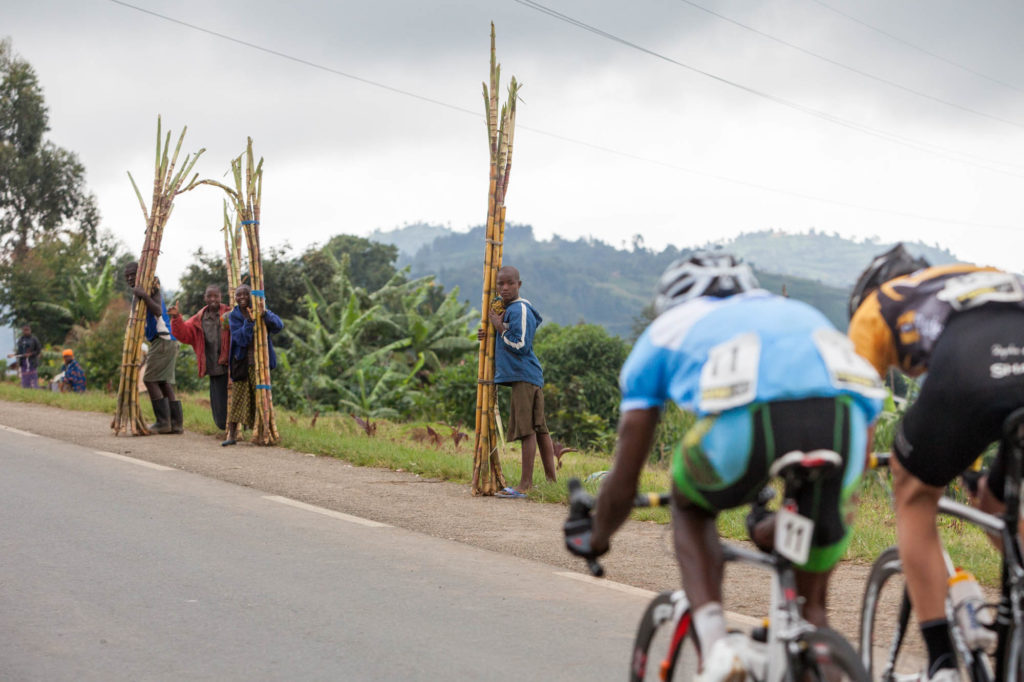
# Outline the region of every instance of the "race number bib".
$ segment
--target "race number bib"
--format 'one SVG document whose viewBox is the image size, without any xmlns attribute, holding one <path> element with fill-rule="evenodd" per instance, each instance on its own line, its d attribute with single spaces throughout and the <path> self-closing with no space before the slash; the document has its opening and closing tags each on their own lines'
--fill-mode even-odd
<svg viewBox="0 0 1024 682">
<path fill-rule="evenodd" d="M 843 334 L 831 328 L 820 328 L 813 333 L 814 342 L 829 374 L 831 384 L 838 389 L 856 392 L 870 398 L 884 398 L 887 394 L 879 376 L 871 364 L 856 352 L 851 341 Z"/>
<path fill-rule="evenodd" d="M 814 527 L 813 520 L 781 507 L 776 513 L 774 546 L 777 553 L 797 564 L 804 564 L 808 560 Z"/>
<path fill-rule="evenodd" d="M 699 408 L 706 412 L 719 412 L 753 402 L 756 395 L 761 343 L 759 336 L 754 333 L 747 333 L 733 338 L 712 348 L 702 369 L 699 386 L 700 390 Z"/>
<path fill-rule="evenodd" d="M 970 309 L 989 302 L 1018 302 L 1024 300 L 1024 291 L 1018 278 L 1014 275 L 1002 272 L 983 271 L 956 277 L 948 281 L 942 290 L 937 293 L 937 298 L 949 303 L 953 309 L 958 311 Z"/>
</svg>

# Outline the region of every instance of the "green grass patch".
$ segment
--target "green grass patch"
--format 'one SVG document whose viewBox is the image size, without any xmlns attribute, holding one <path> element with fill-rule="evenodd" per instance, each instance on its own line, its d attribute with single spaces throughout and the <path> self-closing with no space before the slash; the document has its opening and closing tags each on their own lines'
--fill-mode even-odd
<svg viewBox="0 0 1024 682">
<path fill-rule="evenodd" d="M 338 457 L 359 466 L 381 467 L 464 484 L 471 483 L 473 434 L 456 448 L 448 426 L 430 424 L 443 440 L 436 446 L 430 442 L 425 423 L 400 424 L 379 420 L 376 435 L 369 438 L 351 416 L 334 413 L 320 416 L 312 427 L 310 416 L 279 409 L 276 414 L 283 447 L 319 455 Z M 895 543 L 895 524 L 884 472 L 867 472 L 860 494 L 851 542 L 845 559 L 870 562 L 886 547 Z M 940 533 L 955 564 L 973 572 L 984 585 L 996 586 L 999 580 L 999 557 L 978 528 L 954 519 L 940 518 Z M 546 482 L 539 460 L 535 466 L 534 485 L 528 496 L 538 502 L 564 503 L 566 498 L 565 480 L 579 476 L 587 489 L 596 494 L 601 481 L 587 481 L 588 476 L 611 468 L 611 457 L 605 453 L 573 452 L 565 454 L 557 483 Z M 22 389 L 16 384 L 0 381 L 0 400 L 45 404 L 71 410 L 100 412 L 114 415 L 115 397 L 97 392 L 77 394 Z M 180 394 L 187 431 L 216 435 L 220 433 L 213 424 L 205 394 Z M 640 481 L 641 492 L 662 492 L 671 488 L 668 467 L 654 464 L 646 468 Z M 721 514 L 719 530 L 725 538 L 746 539 L 745 507 Z M 506 446 L 501 466 L 509 486 L 519 483 L 522 457 L 517 443 Z M 670 520 L 666 509 L 635 510 L 633 518 L 665 524 Z M 153 418 L 148 399 L 142 399 L 145 416 Z"/>
</svg>

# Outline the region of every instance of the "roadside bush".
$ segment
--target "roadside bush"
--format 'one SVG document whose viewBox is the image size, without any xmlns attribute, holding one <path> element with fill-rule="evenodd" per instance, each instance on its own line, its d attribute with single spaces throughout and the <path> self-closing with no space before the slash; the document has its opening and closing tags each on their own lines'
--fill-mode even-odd
<svg viewBox="0 0 1024 682">
<path fill-rule="evenodd" d="M 466 359 L 458 363 L 443 366 L 429 375 L 427 387 L 420 393 L 415 402 L 415 410 L 422 419 L 456 425 L 461 423 L 471 429 L 475 423 L 477 384 L 477 365 L 476 356 L 467 355 Z"/>
<path fill-rule="evenodd" d="M 77 326 L 69 336 L 68 343 L 75 351 L 76 358 L 86 374 L 87 390 L 116 391 L 120 375 L 121 356 L 130 305 L 121 297 L 115 299 L 107 306 L 98 322 L 91 325 L 86 329 Z"/>
<path fill-rule="evenodd" d="M 195 353 L 191 346 L 179 343 L 179 351 L 176 359 L 175 370 L 176 390 L 190 392 L 208 389 L 208 379 L 204 377 L 200 378 L 198 374 L 198 366 Z"/>
<path fill-rule="evenodd" d="M 597 325 L 585 324 L 570 326 L 541 325 L 535 338 L 534 348 L 543 367 L 545 379 L 545 405 L 548 424 L 557 439 L 577 447 L 592 447 L 610 451 L 619 415 L 618 406 L 620 399 L 618 384 L 618 374 L 628 354 L 628 344 Z"/>
</svg>

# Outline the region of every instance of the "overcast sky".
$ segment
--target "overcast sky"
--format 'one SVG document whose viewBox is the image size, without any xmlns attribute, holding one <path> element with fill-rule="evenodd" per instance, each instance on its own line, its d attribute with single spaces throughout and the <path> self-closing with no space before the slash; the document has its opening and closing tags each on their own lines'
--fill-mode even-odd
<svg viewBox="0 0 1024 682">
<path fill-rule="evenodd" d="M 1017 270 L 1024 268 L 1024 70 L 1024 5 L 1014 0 L 863 0 L 853 3 L 836 0 L 537 0 L 362 0 L 130 0 L 132 5 L 192 25 L 193 29 L 110 0 L 0 0 L 0 33 L 37 69 L 50 112 L 50 140 L 79 154 L 107 227 L 138 254 L 145 224 L 125 171 L 146 188 L 151 183 L 156 116 L 176 134 L 187 124 L 186 151 L 207 148 L 197 167 L 202 177 L 221 178 L 250 135 L 264 160 L 263 245 L 289 244 L 297 250 L 340 233 L 362 235 L 423 220 L 464 230 L 486 219 L 488 168 L 481 85 L 488 72 L 490 21 L 495 21 L 504 86 L 511 74 L 523 82 L 507 211 L 508 221 L 533 224 L 539 238 L 591 236 L 619 246 L 639 232 L 649 247 L 688 246 L 768 228 L 799 232 L 814 228 L 847 236 L 936 241 L 964 259 Z M 221 194 L 208 186 L 179 197 L 165 235 L 158 274 L 173 284 L 198 246 L 221 253 Z M 562 13 L 561 20 L 528 4 Z"/>
</svg>

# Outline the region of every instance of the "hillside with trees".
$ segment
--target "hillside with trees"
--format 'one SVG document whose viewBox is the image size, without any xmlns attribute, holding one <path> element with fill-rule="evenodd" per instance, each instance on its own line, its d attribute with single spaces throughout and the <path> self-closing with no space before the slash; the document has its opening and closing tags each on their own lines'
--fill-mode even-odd
<svg viewBox="0 0 1024 682">
<path fill-rule="evenodd" d="M 644 309 L 651 303 L 658 276 L 670 262 L 697 249 L 722 247 L 751 261 L 763 288 L 808 302 L 821 310 L 841 329 L 846 327 L 846 304 L 849 288 L 866 263 L 889 245 L 872 242 L 857 242 L 826 234 L 787 235 L 774 232 L 751 233 L 730 241 L 687 249 L 670 246 L 660 251 L 644 248 L 640 239 L 633 239 L 633 250 L 619 249 L 595 239 L 568 240 L 555 236 L 548 240 L 537 240 L 530 225 L 511 225 L 506 229 L 504 263 L 518 267 L 523 281 L 522 295 L 536 305 L 546 320 L 560 324 L 592 323 L 604 327 L 608 332 L 627 339 L 635 337 L 637 324 L 645 319 Z M 399 250 L 398 266 L 409 266 L 411 277 L 433 275 L 448 289 L 458 286 L 465 301 L 479 308 L 483 227 L 460 233 L 433 225 L 433 232 L 442 235 L 415 250 L 425 233 L 423 224 L 375 234 L 374 239 L 382 238 Z M 955 262 L 952 253 L 914 243 L 910 248 L 937 263 Z"/>
<path fill-rule="evenodd" d="M 812 229 L 806 234 L 792 234 L 769 230 L 742 234 L 734 239 L 705 245 L 709 247 L 720 246 L 741 257 L 760 271 L 815 280 L 831 286 L 846 288 L 852 286 L 859 274 L 871 259 L 890 245 L 874 240 L 856 241 Z M 949 251 L 936 244 L 931 246 L 909 241 L 906 246 L 916 256 L 924 256 L 933 266 L 957 262 L 957 258 Z"/>
</svg>

